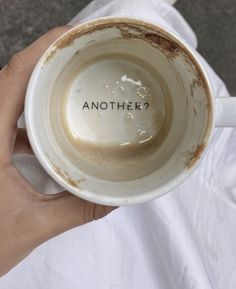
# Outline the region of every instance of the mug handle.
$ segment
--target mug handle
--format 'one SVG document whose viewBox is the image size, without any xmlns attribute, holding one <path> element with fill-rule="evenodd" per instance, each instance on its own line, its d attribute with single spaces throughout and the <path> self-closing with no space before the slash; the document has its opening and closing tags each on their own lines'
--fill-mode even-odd
<svg viewBox="0 0 236 289">
<path fill-rule="evenodd" d="M 216 114 L 215 122 L 215 126 L 218 127 L 236 127 L 236 97 L 216 97 L 216 109 L 215 116 Z"/>
</svg>

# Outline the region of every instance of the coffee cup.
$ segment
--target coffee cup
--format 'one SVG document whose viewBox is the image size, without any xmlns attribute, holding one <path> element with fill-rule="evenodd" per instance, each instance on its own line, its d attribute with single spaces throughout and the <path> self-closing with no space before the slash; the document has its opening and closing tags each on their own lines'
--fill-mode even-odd
<svg viewBox="0 0 236 289">
<path fill-rule="evenodd" d="M 25 119 L 28 136 L 33 150 L 40 163 L 52 178 L 68 191 L 86 200 L 101 204 L 118 206 L 147 202 L 163 195 L 182 183 L 196 168 L 209 147 L 215 126 L 236 126 L 236 100 L 228 97 L 215 98 L 206 72 L 194 50 L 180 38 L 161 26 L 139 19 L 127 17 L 105 17 L 83 23 L 71 29 L 54 42 L 43 55 L 34 69 L 28 87 L 25 102 Z"/>
</svg>

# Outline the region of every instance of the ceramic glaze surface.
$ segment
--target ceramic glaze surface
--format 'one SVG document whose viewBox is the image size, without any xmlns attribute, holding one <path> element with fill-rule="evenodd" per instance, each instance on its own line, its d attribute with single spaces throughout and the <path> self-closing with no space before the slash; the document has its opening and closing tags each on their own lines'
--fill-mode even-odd
<svg viewBox="0 0 236 289">
<path fill-rule="evenodd" d="M 36 155 L 49 174 L 64 187 L 74 194 L 91 201 L 104 204 L 116 205 L 140 203 L 160 196 L 169 191 L 189 176 L 199 162 L 208 145 L 212 135 L 214 119 L 214 110 L 211 90 L 205 73 L 191 49 L 168 31 L 149 23 L 131 18 L 108 17 L 87 22 L 72 29 L 53 44 L 40 60 L 32 76 L 26 97 L 26 120 L 29 137 Z M 111 109 L 111 102 L 128 104 L 124 109 Z M 90 109 L 93 101 L 98 108 Z M 110 108 L 103 109 L 108 102 Z M 137 102 L 140 109 L 134 109 Z"/>
</svg>

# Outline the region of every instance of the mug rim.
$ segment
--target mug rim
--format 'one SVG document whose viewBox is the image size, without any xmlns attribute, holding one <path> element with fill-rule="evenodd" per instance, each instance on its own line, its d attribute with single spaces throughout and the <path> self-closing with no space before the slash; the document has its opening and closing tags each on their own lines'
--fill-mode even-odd
<svg viewBox="0 0 236 289">
<path fill-rule="evenodd" d="M 51 177 L 64 188 L 76 195 L 82 198 L 92 202 L 108 205 L 125 205 L 142 203 L 150 201 L 171 191 L 185 181 L 195 170 L 206 153 L 212 138 L 215 120 L 215 108 L 213 90 L 206 72 L 198 57 L 197 53 L 190 46 L 186 41 L 167 28 L 148 20 L 140 18 L 123 16 L 106 16 L 81 23 L 66 32 L 50 45 L 48 49 L 43 54 L 34 69 L 29 82 L 27 89 L 25 101 L 25 113 L 26 127 L 30 143 L 37 158 L 42 166 Z M 32 98 L 35 83 L 40 74 L 40 69 L 54 54 L 56 49 L 62 49 L 67 47 L 75 39 L 84 34 L 95 31 L 100 27 L 106 28 L 114 26 L 114 24 L 128 24 L 141 25 L 142 27 L 151 29 L 164 35 L 165 37 L 178 44 L 183 51 L 188 55 L 195 66 L 204 83 L 204 89 L 208 98 L 209 107 L 208 108 L 208 122 L 203 141 L 204 147 L 195 161 L 187 171 L 183 171 L 172 180 L 171 180 L 166 184 L 157 189 L 150 190 L 144 194 L 130 197 L 128 202 L 126 198 L 119 198 L 111 196 L 109 197 L 102 197 L 94 193 L 88 196 L 83 190 L 79 191 L 72 187 L 55 172 L 49 165 L 46 159 L 46 156 L 42 154 L 35 140 L 32 132 L 33 129 L 30 123 L 29 103 Z"/>
</svg>

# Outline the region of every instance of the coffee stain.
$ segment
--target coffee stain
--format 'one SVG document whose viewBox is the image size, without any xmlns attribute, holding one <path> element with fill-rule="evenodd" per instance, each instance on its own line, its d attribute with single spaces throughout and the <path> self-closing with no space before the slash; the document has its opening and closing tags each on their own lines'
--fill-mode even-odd
<svg viewBox="0 0 236 289">
<path fill-rule="evenodd" d="M 81 182 L 85 181 L 85 179 L 81 179 L 77 180 L 71 178 L 66 171 L 62 170 L 60 167 L 56 166 L 53 164 L 52 163 L 53 167 L 53 168 L 56 173 L 57 174 L 63 178 L 68 184 L 74 187 L 76 187 L 80 189 L 81 190 L 82 190 L 81 185 L 80 187 Z"/>
<path fill-rule="evenodd" d="M 186 105 L 188 108 L 189 104 L 189 101 L 187 96 L 186 101 Z"/>
<path fill-rule="evenodd" d="M 119 25 L 118 27 L 120 30 L 123 37 L 123 38 L 134 39 L 140 39 L 145 41 L 149 43 L 154 47 L 159 49 L 161 51 L 171 60 L 172 60 L 181 52 L 180 48 L 178 44 L 171 41 L 159 32 L 147 32 L 147 29 L 141 28 L 140 26 L 130 25 Z"/>
<path fill-rule="evenodd" d="M 194 88 L 192 84 L 190 84 L 190 93 L 192 97 L 193 99 L 194 97 Z"/>
<path fill-rule="evenodd" d="M 49 154 L 45 154 L 52 165 L 53 166 L 53 170 L 54 170 L 56 174 L 63 178 L 68 184 L 81 190 L 83 190 L 83 188 L 81 186 L 81 182 L 85 181 L 84 177 L 83 179 L 73 179 L 70 177 L 68 173 L 58 166 L 57 166 L 53 163 L 48 155 Z"/>
<path fill-rule="evenodd" d="M 205 91 L 205 86 L 203 81 L 199 74 L 196 71 L 195 74 L 196 78 L 193 79 L 191 85 L 190 83 L 191 96 L 194 97 L 194 90 L 199 87 L 202 87 Z"/>
<path fill-rule="evenodd" d="M 88 45 L 92 44 L 96 42 L 95 39 L 91 39 L 93 40 L 89 40 L 86 44 Z"/>
<path fill-rule="evenodd" d="M 105 23 L 98 26 L 95 25 L 91 27 L 89 27 L 85 30 L 79 28 L 74 31 L 67 32 L 65 35 L 57 40 L 54 46 L 51 50 L 46 53 L 44 64 L 54 57 L 57 51 L 62 49 L 73 44 L 74 40 L 83 35 L 87 35 L 92 33 L 98 31 L 108 28 L 115 28 L 119 29 L 123 38 L 135 38 L 142 39 L 148 42 L 155 47 L 160 49 L 164 53 L 165 53 L 168 58 L 173 59 L 181 51 L 179 45 L 168 39 L 163 35 L 159 32 L 155 32 L 153 31 L 147 32 L 147 28 L 150 30 L 150 27 L 143 27 L 143 28 L 137 25 L 122 22 L 118 23 Z M 96 41 L 92 39 L 86 43 L 88 44 Z"/>
<path fill-rule="evenodd" d="M 114 27 L 114 25 L 108 24 L 103 24 L 105 25 L 100 25 L 98 28 L 95 24 L 95 27 L 91 27 L 86 30 L 80 29 L 79 30 L 80 26 L 77 27 L 79 28 L 73 31 L 67 32 L 64 35 L 56 41 L 53 48 L 54 48 L 47 52 L 45 59 L 43 64 L 45 64 L 54 57 L 57 51 L 69 46 L 73 44 L 73 43 L 78 37 L 90 34 L 96 31 L 102 30 L 105 28 Z M 86 43 L 88 44 L 96 40 L 91 40 Z"/>
<path fill-rule="evenodd" d="M 187 152 L 187 153 L 189 156 L 188 160 L 186 162 L 186 167 L 189 169 L 191 169 L 195 164 L 201 157 L 206 147 L 206 145 L 207 144 L 203 143 L 199 145 L 197 145 L 196 149 L 191 152 Z"/>
<path fill-rule="evenodd" d="M 78 55 L 80 52 L 80 50 L 77 50 L 74 54 L 74 55 Z"/>
<path fill-rule="evenodd" d="M 151 41 L 151 42 L 156 44 L 160 46 L 167 51 L 171 52 L 172 53 L 177 52 L 179 51 L 179 47 L 175 44 L 166 38 L 160 35 L 159 35 L 152 33 L 146 33 L 145 35 L 145 39 Z"/>
<path fill-rule="evenodd" d="M 50 59 L 53 58 L 57 51 L 57 49 L 58 48 L 54 47 L 52 48 L 48 51 L 45 53 L 45 58 L 44 63 L 45 65 L 48 61 L 49 62 Z"/>
</svg>

